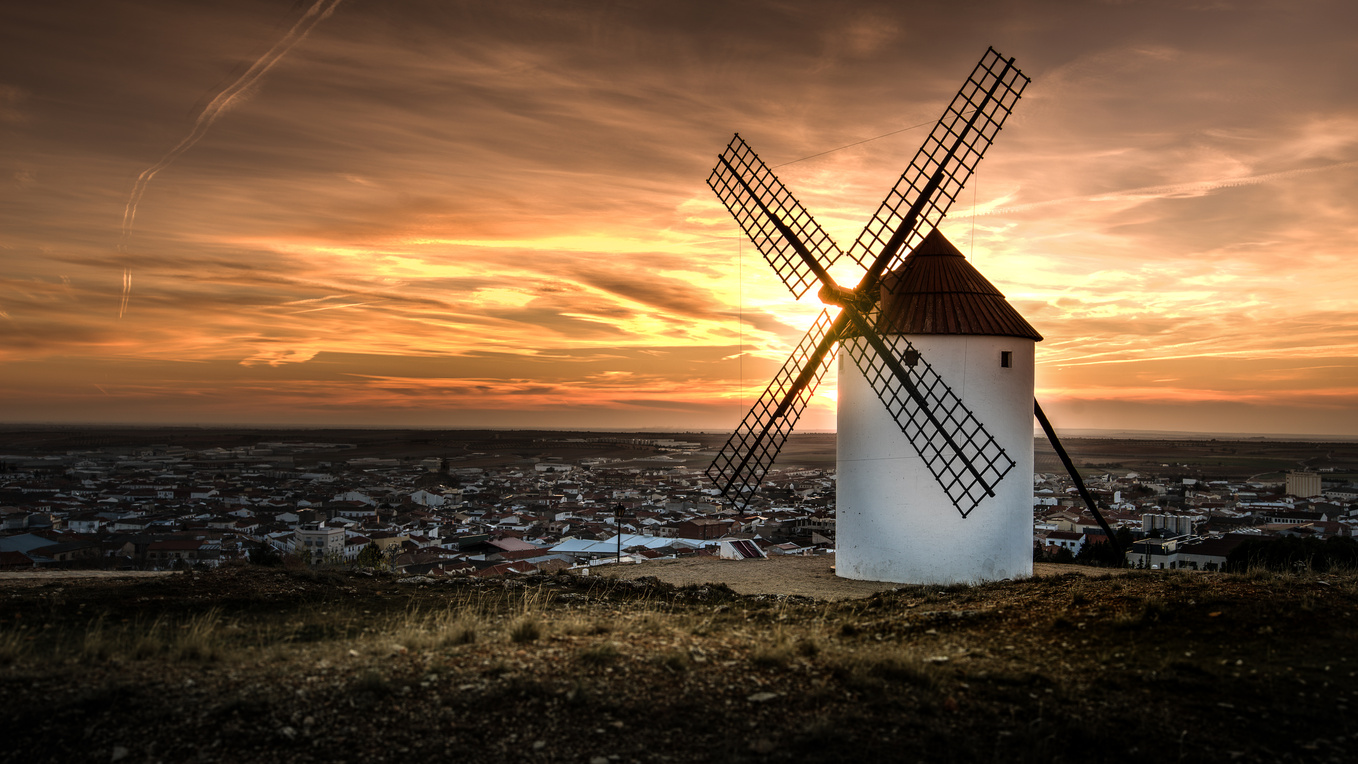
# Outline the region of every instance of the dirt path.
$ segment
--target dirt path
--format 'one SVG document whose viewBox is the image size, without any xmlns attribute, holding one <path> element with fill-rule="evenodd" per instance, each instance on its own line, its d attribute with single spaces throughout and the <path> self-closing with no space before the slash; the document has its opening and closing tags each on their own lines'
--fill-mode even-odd
<svg viewBox="0 0 1358 764">
<path fill-rule="evenodd" d="M 636 565 L 606 566 L 595 569 L 598 575 L 629 579 L 651 576 L 675 585 L 723 583 L 740 594 L 773 594 L 800 595 L 825 600 L 839 600 L 863 597 L 903 586 L 895 583 L 851 580 L 837 577 L 833 571 L 834 555 L 780 556 L 762 560 L 739 561 L 725 560 L 710 557 L 652 561 Z M 1077 573 L 1085 575 L 1101 575 L 1117 571 L 1073 565 L 1038 563 L 1034 567 L 1034 577 Z"/>
<path fill-rule="evenodd" d="M 733 561 L 708 557 L 652 561 L 640 564 L 603 566 L 593 569 L 595 575 L 629 579 L 653 576 L 673 585 L 724 583 L 739 594 L 774 594 L 797 595 L 832 601 L 865 597 L 902 586 L 896 583 L 852 580 L 837 577 L 834 573 L 834 555 L 779 556 L 760 561 Z M 156 577 L 174 575 L 171 571 L 28 570 L 0 572 L 0 583 L 9 580 L 107 579 Z M 1076 573 L 1089 576 L 1121 572 L 1107 569 L 1037 563 L 1034 567 L 1034 577 Z"/>
<path fill-rule="evenodd" d="M 44 579 L 101 579 L 154 577 L 172 575 L 173 571 L 118 571 L 96 570 L 23 570 L 0 572 L 0 581 L 17 579 L 21 580 Z"/>
</svg>

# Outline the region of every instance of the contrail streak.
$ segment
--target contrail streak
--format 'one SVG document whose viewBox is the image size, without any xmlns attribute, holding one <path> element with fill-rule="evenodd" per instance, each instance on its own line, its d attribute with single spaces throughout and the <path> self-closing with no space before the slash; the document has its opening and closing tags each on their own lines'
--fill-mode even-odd
<svg viewBox="0 0 1358 764">
<path fill-rule="evenodd" d="M 137 179 L 125 209 L 123 228 L 124 235 L 130 232 L 135 219 L 138 204 L 149 182 L 162 170 L 199 141 L 216 120 L 238 100 L 247 89 L 253 85 L 288 53 L 294 45 L 306 37 L 315 25 L 330 15 L 341 0 L 317 0 L 285 35 L 236 80 L 221 91 L 200 113 L 190 133 L 156 163 L 142 172 Z"/>
<path fill-rule="evenodd" d="M 208 130 L 222 114 L 236 104 L 243 94 L 286 55 L 297 43 L 306 38 L 315 25 L 329 16 L 342 0 L 317 0 L 278 42 L 257 60 L 236 80 L 222 90 L 202 110 L 189 133 L 157 162 L 140 173 L 134 185 L 125 208 L 122 228 L 123 248 L 134 224 L 138 206 L 151 180 L 204 137 Z M 124 271 L 124 292 L 120 308 L 120 319 L 126 309 L 130 292 L 130 272 Z"/>
<path fill-rule="evenodd" d="M 127 308 L 131 290 L 131 272 L 129 268 L 124 268 L 122 297 L 120 303 L 119 318 L 122 318 Z"/>
</svg>

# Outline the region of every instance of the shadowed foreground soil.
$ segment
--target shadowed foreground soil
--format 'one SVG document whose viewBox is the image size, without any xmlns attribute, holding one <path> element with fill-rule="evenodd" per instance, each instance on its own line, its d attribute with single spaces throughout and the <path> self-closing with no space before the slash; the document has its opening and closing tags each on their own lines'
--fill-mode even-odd
<svg viewBox="0 0 1358 764">
<path fill-rule="evenodd" d="M 0 756 L 4 761 L 349 761 L 643 762 L 658 761 L 1352 761 L 1354 750 L 1356 576 L 1132 572 L 1114 577 L 1071 573 L 972 587 L 904 587 L 837 601 L 774 593 L 742 595 L 722 583 L 675 586 L 655 578 L 624 580 L 603 576 L 436 582 L 378 576 L 237 568 L 209 573 L 126 579 L 7 579 L 0 581 Z"/>
</svg>

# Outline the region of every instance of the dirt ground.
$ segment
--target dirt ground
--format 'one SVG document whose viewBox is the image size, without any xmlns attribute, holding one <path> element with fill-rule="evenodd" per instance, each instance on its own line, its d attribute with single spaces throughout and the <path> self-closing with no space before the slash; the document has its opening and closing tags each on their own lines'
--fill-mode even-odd
<svg viewBox="0 0 1358 764">
<path fill-rule="evenodd" d="M 1357 703 L 1358 575 L 1131 571 L 1115 576 L 1073 566 L 1041 567 L 1033 578 L 967 587 L 898 586 L 837 580 L 822 557 L 735 563 L 711 559 L 630 565 L 611 575 L 449 579 L 229 566 L 210 572 L 124 578 L 9 578 L 0 590 L 0 762 L 431 762 L 460 761 L 619 764 L 630 762 L 1135 762 L 1172 760 L 1232 764 L 1354 761 L 1358 728 L 1350 709 Z M 706 583 L 677 586 L 657 579 L 684 575 Z M 822 597 L 781 594 L 794 586 Z"/>
<path fill-rule="evenodd" d="M 714 583 L 726 584 L 736 593 L 750 595 L 762 594 L 801 595 L 821 600 L 834 601 L 860 598 L 902 587 L 897 583 L 853 580 L 837 577 L 834 572 L 834 555 L 798 556 L 774 556 L 766 560 L 723 560 L 709 557 L 653 561 L 632 565 L 610 565 L 596 569 L 599 575 L 628 580 L 651 576 L 677 586 Z M 1037 563 L 1034 567 L 1034 578 L 1074 573 L 1085 575 L 1105 575 L 1121 571 L 1072 565 Z"/>
<path fill-rule="evenodd" d="M 654 561 L 632 565 L 609 565 L 593 569 L 597 575 L 625 580 L 652 576 L 664 582 L 678 586 L 694 584 L 725 584 L 739 594 L 800 595 L 828 601 L 838 601 L 864 597 L 903 586 L 897 583 L 853 580 L 837 577 L 834 572 L 834 555 L 780 556 L 761 561 L 741 561 L 723 560 L 709 557 Z M 150 578 L 173 575 L 170 571 L 29 570 L 0 572 L 0 580 L 26 580 Z M 1074 573 L 1085 575 L 1104 575 L 1121 571 L 1070 565 L 1035 563 L 1033 578 Z"/>
</svg>

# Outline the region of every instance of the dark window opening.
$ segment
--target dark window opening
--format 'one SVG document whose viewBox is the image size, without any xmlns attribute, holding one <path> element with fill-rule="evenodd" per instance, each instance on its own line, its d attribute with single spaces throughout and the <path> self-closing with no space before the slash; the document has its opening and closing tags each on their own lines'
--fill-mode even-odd
<svg viewBox="0 0 1358 764">
<path fill-rule="evenodd" d="M 1000 366 L 1003 368 L 1012 368 L 1012 351 L 1001 351 L 1000 358 Z"/>
</svg>

